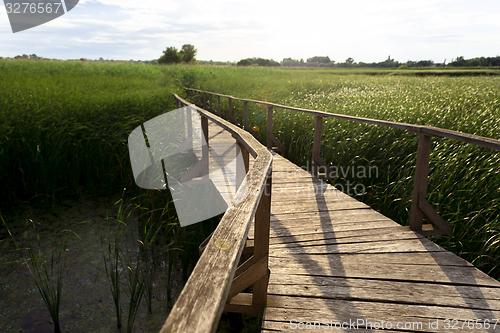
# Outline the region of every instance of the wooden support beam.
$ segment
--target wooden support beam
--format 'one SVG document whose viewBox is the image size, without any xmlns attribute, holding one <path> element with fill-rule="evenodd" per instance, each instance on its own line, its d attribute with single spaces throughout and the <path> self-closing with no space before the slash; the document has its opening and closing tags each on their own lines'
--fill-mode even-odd
<svg viewBox="0 0 500 333">
<path fill-rule="evenodd" d="M 452 229 L 448 223 L 444 220 L 425 198 L 419 197 L 419 208 L 423 213 L 427 220 L 433 224 L 437 229 L 426 231 L 420 231 L 418 232 L 425 236 L 438 235 L 447 235 L 452 233 Z"/>
<path fill-rule="evenodd" d="M 236 124 L 238 123 L 236 121 L 232 114 L 232 99 L 230 98 L 228 98 L 228 119 L 231 123 Z"/>
<path fill-rule="evenodd" d="M 265 307 L 264 305 L 252 305 L 252 294 L 248 293 L 241 293 L 232 298 L 230 302 L 226 303 L 224 310 L 226 312 L 247 313 L 252 314 L 262 315 L 264 311 Z"/>
<path fill-rule="evenodd" d="M 431 146 L 431 141 L 432 137 L 424 134 L 419 134 L 418 146 L 416 164 L 414 179 L 414 183 L 409 225 L 411 230 L 419 232 L 422 228 L 424 213 L 419 206 L 420 197 L 425 200 L 426 196 L 428 176 Z"/>
<path fill-rule="evenodd" d="M 231 300 L 235 296 L 256 282 L 260 280 L 265 276 L 266 284 L 266 299 L 267 297 L 267 278 L 268 256 L 261 258 L 252 265 L 238 275 L 234 278 L 228 295 L 227 300 Z"/>
<path fill-rule="evenodd" d="M 270 224 L 271 210 L 271 198 L 272 176 L 272 172 L 268 176 L 264 191 L 260 200 L 255 216 L 254 243 L 254 256 L 257 258 L 265 258 L 266 267 L 265 268 L 267 273 L 269 249 Z M 253 284 L 253 304 L 266 305 L 267 301 L 267 295 L 268 277 L 266 273 L 265 276 L 261 277 L 258 281 Z"/>
</svg>

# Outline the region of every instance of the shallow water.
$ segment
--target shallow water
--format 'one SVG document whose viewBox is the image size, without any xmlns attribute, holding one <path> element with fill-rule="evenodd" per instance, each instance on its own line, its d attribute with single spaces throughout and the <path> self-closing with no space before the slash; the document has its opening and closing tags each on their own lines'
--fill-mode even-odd
<svg viewBox="0 0 500 333">
<path fill-rule="evenodd" d="M 112 218 L 117 216 L 117 206 L 113 205 L 120 197 L 109 200 L 103 199 L 68 199 L 61 202 L 53 211 L 44 212 L 26 207 L 13 218 L 9 215 L 8 224 L 17 239 L 21 239 L 25 221 L 30 220 L 28 230 L 33 243 L 36 244 L 35 234 L 40 234 L 41 246 L 50 260 L 50 249 L 58 249 L 63 238 L 68 235 L 67 230 L 71 230 L 67 253 L 66 268 L 64 276 L 60 309 L 60 322 L 62 332 L 118 332 L 114 305 L 104 268 L 103 258 L 106 248 L 101 245 L 101 235 L 107 236 L 108 230 L 116 231 L 116 221 Z M 29 332 L 42 333 L 55 331 L 52 320 L 27 266 L 21 266 L 5 277 L 11 265 L 2 264 L 0 268 L 0 332 Z M 154 297 L 152 303 L 153 315 L 148 315 L 145 299 L 143 298 L 135 321 L 134 332 L 158 332 L 163 324 L 183 285 L 179 264 L 175 267 L 172 278 L 172 301 L 167 300 L 167 276 L 164 261 L 159 263 L 154 284 Z M 19 251 L 11 251 L 14 247 L 12 241 L 2 233 L 0 262 L 21 261 Z M 128 310 L 128 294 L 122 290 L 122 322 L 126 329 Z M 126 222 L 129 230 L 136 230 L 137 223 L 133 214 Z M 123 238 L 124 244 L 130 248 L 136 246 L 134 239 L 128 236 Z M 111 228 L 107 216 L 111 217 Z"/>
</svg>

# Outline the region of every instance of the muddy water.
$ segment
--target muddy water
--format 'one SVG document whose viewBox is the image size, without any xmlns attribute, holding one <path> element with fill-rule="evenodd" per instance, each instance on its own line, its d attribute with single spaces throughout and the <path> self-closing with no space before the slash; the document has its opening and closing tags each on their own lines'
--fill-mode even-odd
<svg viewBox="0 0 500 333">
<path fill-rule="evenodd" d="M 72 230 L 68 246 L 60 309 L 60 320 L 62 332 L 118 332 L 116 322 L 115 310 L 103 264 L 103 254 L 106 249 L 101 244 L 101 235 L 106 236 L 111 228 L 107 216 L 116 217 L 118 207 L 113 204 L 121 197 L 97 200 L 89 198 L 74 200 L 64 200 L 52 211 L 31 210 L 29 206 L 16 213 L 16 218 L 9 217 L 8 222 L 16 238 L 22 237 L 25 222 L 29 220 L 29 235 L 40 235 L 42 249 L 49 255 L 51 248 L 59 248 L 62 238 L 68 235 L 67 230 Z M 42 333 L 55 331 L 52 320 L 32 277 L 25 264 L 6 276 L 10 266 L 2 264 L 0 268 L 0 332 L 29 332 Z M 167 278 L 165 265 L 160 261 L 154 284 L 154 296 L 152 304 L 153 314 L 148 314 L 145 300 L 143 299 L 135 321 L 134 332 L 158 332 L 172 307 L 173 301 L 167 299 Z M 0 259 L 2 263 L 19 260 L 20 253 L 8 251 L 14 248 L 13 243 L 2 229 L 2 239 L 0 243 Z M 179 264 L 173 271 L 172 294 L 174 301 L 182 288 Z M 122 291 L 123 324 L 126 328 L 128 310 L 128 293 Z M 126 221 L 128 228 L 137 229 L 134 214 Z M 129 248 L 136 246 L 132 237 L 123 238 Z"/>
</svg>

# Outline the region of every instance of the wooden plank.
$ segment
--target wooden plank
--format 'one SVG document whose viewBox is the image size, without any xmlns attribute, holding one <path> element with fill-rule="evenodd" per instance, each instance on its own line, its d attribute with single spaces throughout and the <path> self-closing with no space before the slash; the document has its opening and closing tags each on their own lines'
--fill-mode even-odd
<svg viewBox="0 0 500 333">
<path fill-rule="evenodd" d="M 397 226 L 397 224 L 391 220 L 385 219 L 386 220 L 362 221 L 357 223 L 355 222 L 349 222 L 333 225 L 327 222 L 319 223 L 303 225 L 299 225 L 289 226 L 278 225 L 274 222 L 271 226 L 270 238 L 279 237 L 293 237 L 293 235 L 298 234 L 304 235 L 315 234 L 336 233 L 342 231 L 369 230 L 379 228 L 388 228 Z M 253 234 L 251 231 L 248 236 L 253 239 Z"/>
<path fill-rule="evenodd" d="M 363 265 L 367 262 L 379 264 L 387 264 L 389 261 L 391 264 L 410 265 L 423 265 L 456 266 L 465 266 L 472 267 L 474 266 L 458 256 L 450 256 L 449 252 L 442 251 L 434 252 L 418 252 L 413 252 L 374 253 L 343 254 L 335 256 L 313 255 L 311 257 L 320 267 L 327 267 L 332 263 L 334 264 L 340 260 L 353 264 Z M 290 258 L 290 256 L 281 257 L 271 252 L 272 260 L 282 260 L 278 258 Z M 294 261 L 307 260 L 307 257 L 302 257 L 296 256 Z"/>
<path fill-rule="evenodd" d="M 338 199 L 332 199 L 326 202 L 319 202 L 314 205 L 307 203 L 298 203 L 294 205 L 273 205 L 273 213 L 280 214 L 288 213 L 289 214 L 293 214 L 301 212 L 324 211 L 330 211 L 351 209 L 368 208 L 370 207 L 365 204 L 355 200 L 351 200 L 339 197 Z"/>
<path fill-rule="evenodd" d="M 382 231 L 376 232 L 370 230 L 354 231 L 347 231 L 348 236 L 340 237 L 333 233 L 329 233 L 330 237 L 325 235 L 322 239 L 308 240 L 304 240 L 285 243 L 275 243 L 272 247 L 273 249 L 284 248 L 289 248 L 313 246 L 329 245 L 351 243 L 385 242 L 386 241 L 418 239 L 420 239 L 413 231 L 405 231 L 399 230 L 392 232 L 387 231 L 387 229 L 382 229 Z M 420 235 L 420 238 L 424 237 Z"/>
<path fill-rule="evenodd" d="M 282 221 L 282 225 L 290 226 L 297 222 L 304 226 L 304 220 L 308 223 L 318 221 L 323 223 L 327 221 L 336 224 L 343 222 L 369 222 L 381 220 L 385 220 L 390 221 L 393 226 L 400 226 L 400 225 L 382 214 L 373 210 L 368 207 L 343 211 L 322 212 L 318 211 L 295 214 L 291 216 L 287 214 L 280 214 L 273 211 L 271 217 L 271 221 Z M 286 217 L 286 223 L 284 220 Z"/>
<path fill-rule="evenodd" d="M 438 251 L 445 251 L 444 249 L 425 239 L 403 239 L 354 243 L 340 243 L 333 239 L 323 241 L 323 244 L 313 245 L 291 244 L 285 247 L 273 247 L 271 253 L 274 255 L 282 256 L 291 255 L 308 255 L 319 254 L 323 255 L 340 254 L 371 253 L 409 252 Z"/>
<path fill-rule="evenodd" d="M 347 242 L 358 241 L 366 236 L 372 236 L 376 237 L 380 235 L 393 235 L 394 233 L 407 232 L 407 230 L 400 227 L 386 227 L 382 228 L 374 228 L 366 229 L 331 232 L 325 232 L 310 234 L 297 234 L 289 236 L 278 237 L 270 238 L 270 246 L 274 248 L 288 246 L 286 244 L 318 241 L 319 242 L 330 239 L 335 239 L 339 242 Z M 423 237 L 419 233 L 416 237 Z M 415 234 L 412 230 L 411 233 Z"/>
<path fill-rule="evenodd" d="M 425 283 L 417 283 L 402 281 L 388 281 L 346 278 L 296 275 L 272 274 L 269 283 L 268 294 L 273 295 L 295 296 L 325 298 L 348 300 L 390 302 L 404 304 L 412 304 L 431 305 L 500 311 L 500 302 L 497 288 L 443 285 L 438 285 Z"/>
<path fill-rule="evenodd" d="M 272 274 L 288 274 L 318 276 L 332 276 L 336 277 L 407 281 L 459 285 L 499 287 L 500 283 L 473 267 L 448 266 L 430 265 L 416 265 L 384 263 L 366 263 L 362 265 L 358 262 L 350 262 L 349 254 L 345 254 L 337 260 L 329 261 L 327 265 L 322 266 L 321 262 L 316 259 L 322 256 L 306 255 L 296 255 L 292 258 L 288 257 L 281 257 L 276 260 L 270 260 L 269 265 Z"/>
<path fill-rule="evenodd" d="M 452 331 L 444 326 L 444 319 L 491 319 L 500 317 L 499 311 L 469 309 L 426 305 L 419 305 L 341 300 L 322 299 L 302 297 L 294 297 L 270 295 L 268 306 L 265 313 L 266 319 L 272 317 L 273 321 L 277 321 L 290 324 L 291 320 L 302 322 L 320 321 L 324 319 L 338 322 L 360 321 L 356 328 L 373 328 L 374 323 L 390 323 L 395 329 L 398 323 L 407 323 L 406 329 L 402 327 L 397 331 L 422 332 L 448 332 Z M 473 332 L 500 332 L 500 328 L 498 324 L 495 329 L 491 326 L 489 330 L 479 329 Z M 438 319 L 438 326 L 429 328 L 430 321 L 434 322 Z M 373 324 L 367 326 L 367 321 Z"/>
<path fill-rule="evenodd" d="M 298 226 L 286 228 L 284 227 L 276 227 L 272 226 L 271 231 L 270 238 L 278 237 L 285 237 L 289 236 L 293 237 L 293 235 L 298 234 L 305 235 L 316 234 L 335 233 L 347 230 L 352 231 L 363 230 L 367 230 L 379 228 L 385 228 L 394 227 L 394 222 L 385 220 L 375 221 L 356 223 L 351 223 L 353 224 L 346 223 L 338 226 L 334 226 L 326 224 L 321 225 L 315 224 L 317 225 Z M 253 237 L 250 234 L 249 237 Z"/>
<path fill-rule="evenodd" d="M 306 322 L 299 327 L 303 327 L 300 330 L 297 323 L 294 324 L 293 329 L 289 322 L 267 320 L 262 323 L 262 332 L 289 332 L 306 331 L 313 330 L 311 325 L 309 329 Z M 387 333 L 401 333 L 401 331 L 384 330 L 368 329 L 359 328 L 357 329 L 344 329 L 340 328 L 342 323 L 340 323 L 338 328 L 327 328 L 326 332 L 331 331 L 335 332 L 350 333 Z M 316 330 L 325 330 L 325 328 L 321 329 L 317 325 Z M 348 327 L 348 323 L 344 326 Z"/>
</svg>

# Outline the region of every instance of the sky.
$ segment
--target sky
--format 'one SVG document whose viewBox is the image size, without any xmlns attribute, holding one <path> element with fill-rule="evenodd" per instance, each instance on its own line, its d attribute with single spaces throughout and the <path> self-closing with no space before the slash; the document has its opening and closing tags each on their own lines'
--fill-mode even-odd
<svg viewBox="0 0 500 333">
<path fill-rule="evenodd" d="M 196 58 L 200 60 L 235 61 L 250 57 L 261 57 L 280 61 L 284 58 L 305 59 L 315 56 L 329 56 L 332 61 L 343 62 L 350 56 L 357 62 L 381 62 L 389 57 L 398 61 L 417 60 L 450 61 L 458 56 L 468 58 L 500 55 L 500 0 L 363 0 L 339 1 L 335 0 L 287 1 L 261 0 L 245 1 L 223 0 L 81 0 L 76 7 L 59 18 L 28 30 L 12 33 L 6 9 L 0 2 L 0 56 L 7 57 L 33 53 L 46 58 L 71 59 L 86 59 L 147 60 L 158 59 L 169 45 L 180 49 L 183 44 L 193 44 L 198 50 Z"/>
</svg>

